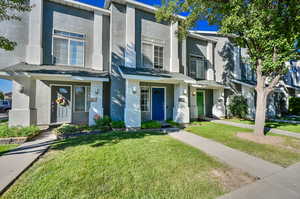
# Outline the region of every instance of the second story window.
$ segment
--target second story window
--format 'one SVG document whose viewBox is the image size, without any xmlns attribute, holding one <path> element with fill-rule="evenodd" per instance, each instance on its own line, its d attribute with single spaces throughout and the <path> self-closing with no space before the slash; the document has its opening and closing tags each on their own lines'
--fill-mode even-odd
<svg viewBox="0 0 300 199">
<path fill-rule="evenodd" d="M 205 80 L 206 78 L 206 69 L 207 61 L 202 57 L 191 56 L 190 59 L 190 68 L 189 73 L 191 77 L 197 80 Z"/>
<path fill-rule="evenodd" d="M 159 69 L 163 69 L 164 55 L 164 47 L 162 46 L 150 43 L 143 42 L 142 45 L 142 61 L 143 67 Z"/>
<path fill-rule="evenodd" d="M 84 41 L 85 37 L 84 34 L 72 33 L 63 31 L 55 30 L 53 32 L 53 63 L 57 65 L 63 65 L 80 66 L 84 66 Z"/>
</svg>

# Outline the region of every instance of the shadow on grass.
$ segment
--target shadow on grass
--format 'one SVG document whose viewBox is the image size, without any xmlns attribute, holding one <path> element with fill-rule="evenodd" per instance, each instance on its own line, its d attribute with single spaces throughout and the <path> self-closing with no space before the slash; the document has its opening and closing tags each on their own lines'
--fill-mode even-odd
<svg viewBox="0 0 300 199">
<path fill-rule="evenodd" d="M 294 127 L 299 126 L 299 124 L 292 123 L 282 122 L 270 121 L 266 121 L 265 128 L 264 130 L 266 135 L 268 133 L 272 130 L 270 129 L 280 129 L 278 128 L 283 127 L 287 126 L 291 128 Z M 255 121 L 253 120 L 240 120 L 243 121 L 248 121 L 250 125 L 255 125 Z M 287 129 L 286 131 L 288 131 Z"/>
<path fill-rule="evenodd" d="M 72 147 L 82 145 L 89 145 L 93 147 L 100 147 L 106 145 L 113 145 L 118 143 L 122 140 L 131 139 L 141 139 L 147 136 L 157 136 L 166 135 L 165 133 L 159 132 L 146 132 L 140 131 L 134 132 L 114 131 L 113 132 L 101 133 L 102 134 L 92 135 L 82 136 L 74 138 L 65 139 L 65 140 L 58 141 L 53 145 L 52 149 L 55 150 L 63 150 L 69 147 Z"/>
</svg>

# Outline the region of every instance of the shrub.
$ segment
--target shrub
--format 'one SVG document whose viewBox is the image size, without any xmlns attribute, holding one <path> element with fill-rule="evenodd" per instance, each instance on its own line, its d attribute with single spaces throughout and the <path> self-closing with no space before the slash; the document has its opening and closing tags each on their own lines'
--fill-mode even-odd
<svg viewBox="0 0 300 199">
<path fill-rule="evenodd" d="M 74 133 L 79 131 L 78 127 L 75 125 L 68 124 L 64 124 L 59 127 L 55 129 L 55 132 L 58 134 L 67 134 Z"/>
<path fill-rule="evenodd" d="M 108 130 L 110 129 L 111 121 L 110 117 L 106 116 L 102 117 L 102 118 L 100 117 L 96 119 L 95 120 L 95 124 L 93 128 L 95 129 L 104 130 Z"/>
<path fill-rule="evenodd" d="M 295 115 L 299 115 L 300 117 L 300 98 L 298 97 L 290 97 L 289 100 L 289 113 Z"/>
<path fill-rule="evenodd" d="M 178 127 L 179 129 L 180 125 L 180 124 L 176 122 L 175 122 L 172 120 L 167 120 L 167 123 L 174 127 Z"/>
<path fill-rule="evenodd" d="M 157 128 L 161 128 L 161 123 L 160 122 L 151 120 L 151 121 L 142 122 L 141 127 L 143 129 L 148 129 Z"/>
<path fill-rule="evenodd" d="M 247 99 L 240 95 L 234 95 L 230 100 L 229 109 L 232 116 L 235 117 L 245 119 L 247 116 L 248 112 L 248 108 Z"/>
<path fill-rule="evenodd" d="M 40 130 L 37 126 L 21 127 L 13 127 L 9 128 L 7 123 L 1 123 L 0 126 L 0 136 L 1 138 L 14 137 L 33 137 L 38 134 L 39 134 Z"/>
<path fill-rule="evenodd" d="M 111 126 L 113 128 L 125 128 L 125 124 L 124 121 L 112 121 Z"/>
</svg>

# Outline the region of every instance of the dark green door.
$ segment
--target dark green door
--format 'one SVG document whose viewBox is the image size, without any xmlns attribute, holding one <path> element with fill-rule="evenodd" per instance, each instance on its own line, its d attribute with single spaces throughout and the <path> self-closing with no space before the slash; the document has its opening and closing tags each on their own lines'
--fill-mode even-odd
<svg viewBox="0 0 300 199">
<path fill-rule="evenodd" d="M 205 115 L 204 112 L 204 92 L 197 92 L 197 104 L 198 114 L 198 118 L 200 118 L 204 116 Z"/>
</svg>

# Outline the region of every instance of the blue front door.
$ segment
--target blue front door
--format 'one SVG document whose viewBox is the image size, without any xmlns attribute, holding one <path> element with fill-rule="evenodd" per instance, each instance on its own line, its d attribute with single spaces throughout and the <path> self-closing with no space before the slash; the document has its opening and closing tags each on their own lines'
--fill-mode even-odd
<svg viewBox="0 0 300 199">
<path fill-rule="evenodd" d="M 152 88 L 152 120 L 162 121 L 166 119 L 164 117 L 165 113 L 165 95 L 164 88 Z"/>
</svg>

